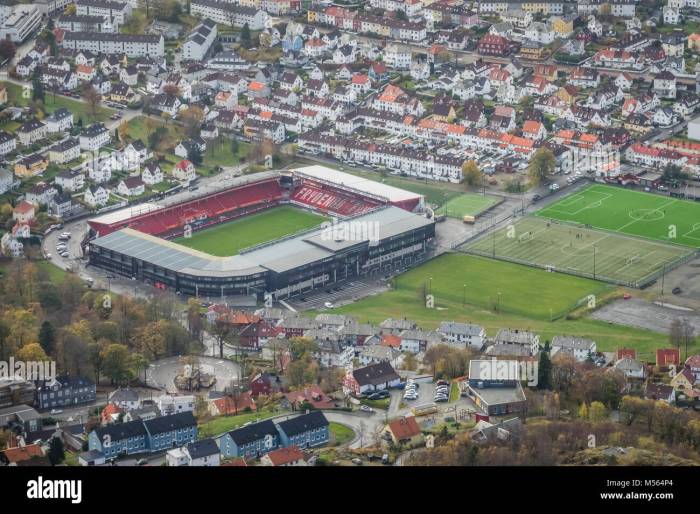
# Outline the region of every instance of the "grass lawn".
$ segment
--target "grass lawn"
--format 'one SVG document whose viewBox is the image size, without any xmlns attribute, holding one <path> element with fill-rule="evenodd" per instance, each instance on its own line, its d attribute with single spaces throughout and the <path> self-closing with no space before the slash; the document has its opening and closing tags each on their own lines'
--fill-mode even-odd
<svg viewBox="0 0 700 514">
<path fill-rule="evenodd" d="M 398 277 L 397 290 L 413 295 L 417 301 L 421 301 L 424 286 L 426 293 L 433 295 L 438 308 L 445 302 L 476 305 L 486 309 L 548 320 L 563 316 L 575 308 L 591 294 L 602 294 L 610 290 L 610 286 L 597 281 L 548 272 L 529 267 L 473 256 L 458 254 L 446 254 L 435 259 Z"/>
<path fill-rule="evenodd" d="M 236 255 L 241 249 L 277 239 L 304 229 L 320 225 L 325 218 L 303 210 L 288 206 L 281 206 L 193 233 L 189 238 L 176 238 L 174 242 L 217 256 L 227 256 Z"/>
<path fill-rule="evenodd" d="M 621 233 L 634 235 L 658 241 L 671 242 L 700 249 L 700 203 L 648 193 L 624 189 L 617 187 L 595 184 L 579 192 L 572 194 L 537 212 L 537 216 L 566 221 L 571 221 Z"/>
<path fill-rule="evenodd" d="M 355 432 L 349 427 L 345 425 L 338 423 L 334 422 L 330 422 L 329 427 L 332 439 L 334 441 L 339 445 L 344 444 L 352 440 L 355 436 Z"/>
<path fill-rule="evenodd" d="M 48 261 L 37 261 L 36 264 L 37 268 L 46 272 L 51 282 L 57 285 L 61 284 L 65 278 L 69 273 Z"/>
<path fill-rule="evenodd" d="M 498 198 L 493 196 L 477 194 L 478 193 L 465 193 L 449 200 L 437 210 L 437 214 L 444 214 L 449 217 L 460 219 L 467 215 L 476 216 L 494 205 L 498 202 Z"/>
<path fill-rule="evenodd" d="M 160 119 L 150 118 L 152 125 L 149 132 L 146 121 L 148 118 L 145 116 L 139 116 L 129 120 L 128 125 L 127 136 L 133 140 L 139 139 L 146 144 L 148 144 L 148 137 L 151 132 L 155 132 L 158 128 L 163 127 L 167 128 L 173 139 L 177 140 L 182 137 L 181 128 L 173 123 L 167 123 L 163 120 Z"/>
<path fill-rule="evenodd" d="M 71 99 L 58 95 L 54 97 L 53 93 L 46 91 L 45 96 L 44 108 L 47 115 L 62 107 L 66 108 L 72 112 L 74 116 L 74 122 L 77 124 L 79 118 L 83 119 L 84 124 L 88 124 L 94 121 L 106 121 L 116 110 L 105 107 L 98 107 L 97 115 L 94 120 L 92 116 L 89 112 L 89 107 L 87 103 L 80 101 Z M 31 95 L 28 99 L 23 96 L 23 90 L 22 86 L 8 82 L 1 82 L 8 89 L 8 102 L 17 106 L 25 107 L 31 104 Z"/>
<path fill-rule="evenodd" d="M 78 455 L 77 453 L 66 451 L 65 453 L 65 457 L 64 464 L 67 466 L 79 466 Z"/>
<path fill-rule="evenodd" d="M 218 145 L 216 141 L 208 142 L 207 149 L 204 154 L 202 164 L 196 166 L 199 175 L 208 176 L 216 172 L 219 166 L 225 167 L 237 165 L 248 154 L 249 144 L 242 142 L 238 142 L 238 148 L 235 155 L 232 151 L 231 140 L 225 139 L 223 143 Z M 147 145 L 150 132 L 146 124 L 147 116 L 139 116 L 129 121 L 127 136 L 132 139 L 139 139 Z M 167 128 L 172 145 L 176 145 L 185 135 L 181 127 L 175 124 L 152 118 L 153 124 L 150 131 L 154 131 L 161 127 Z M 174 164 L 182 160 L 171 152 L 165 152 L 166 159 Z M 166 166 L 163 171 L 168 172 L 173 168 Z"/>
<path fill-rule="evenodd" d="M 457 382 L 453 382 L 451 385 L 449 398 L 449 402 L 452 403 L 457 401 L 460 397 L 460 390 L 458 385 Z"/>
<path fill-rule="evenodd" d="M 226 139 L 223 144 L 216 144 L 216 142 L 208 142 L 207 149 L 203 157 L 203 165 L 212 170 L 220 166 L 225 167 L 233 166 L 239 164 L 242 158 L 247 156 L 249 145 L 244 142 L 238 142 L 237 152 L 233 154 L 231 140 Z"/>
<path fill-rule="evenodd" d="M 390 404 L 391 398 L 384 398 L 377 400 L 361 399 L 360 401 L 362 405 L 366 405 L 372 408 L 377 409 L 388 410 Z"/>
<path fill-rule="evenodd" d="M 518 328 L 531 330 L 539 334 L 542 342 L 552 339 L 556 335 L 569 335 L 590 338 L 596 341 L 599 351 L 611 351 L 623 347 L 635 347 L 640 358 L 654 360 L 654 349 L 668 346 L 668 339 L 666 335 L 604 322 L 584 317 L 576 319 L 561 318 L 549 321 L 549 304 L 555 300 L 564 305 L 591 292 L 616 292 L 612 288 L 593 281 L 580 282 L 572 277 L 501 262 L 454 254 L 430 262 L 398 277 L 397 289 L 360 300 L 352 304 L 335 308 L 334 312 L 355 316 L 362 322 L 379 323 L 388 318 L 409 318 L 425 329 L 435 329 L 444 320 L 475 323 L 484 327 L 489 337 L 494 337 L 500 328 Z M 428 309 L 414 286 L 433 275 L 433 291 L 436 296 L 436 308 Z M 502 286 L 509 286 L 502 289 L 501 312 L 496 312 L 490 303 L 479 296 L 488 295 Z M 462 304 L 462 283 L 467 283 L 467 304 Z M 468 277 L 474 277 L 478 280 L 470 282 Z M 453 277 L 450 282 L 444 275 Z M 440 260 L 442 266 L 435 265 Z"/>
<path fill-rule="evenodd" d="M 200 439 L 217 436 L 240 427 L 246 423 L 267 419 L 285 413 L 285 411 L 268 409 L 264 409 L 258 413 L 254 412 L 244 413 L 233 416 L 222 416 L 214 418 L 198 426 L 198 435 Z"/>
<path fill-rule="evenodd" d="M 558 271 L 591 277 L 615 283 L 638 287 L 652 280 L 654 274 L 662 272 L 663 268 L 692 252 L 690 248 L 651 240 L 629 237 L 623 234 L 586 228 L 564 223 L 559 223 L 540 217 L 528 216 L 511 225 L 498 230 L 466 245 L 468 251 L 489 257 L 500 258 L 542 267 L 549 266 Z"/>
</svg>

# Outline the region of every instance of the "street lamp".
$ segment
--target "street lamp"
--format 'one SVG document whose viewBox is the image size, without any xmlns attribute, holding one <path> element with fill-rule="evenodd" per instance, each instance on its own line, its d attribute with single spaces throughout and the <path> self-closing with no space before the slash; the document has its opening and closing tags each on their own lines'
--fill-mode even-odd
<svg viewBox="0 0 700 514">
<path fill-rule="evenodd" d="M 500 301 L 502 293 L 500 292 L 498 292 L 497 295 L 497 312 L 500 313 Z"/>
<path fill-rule="evenodd" d="M 463 304 L 462 302 L 463 307 L 465 306 L 466 302 L 466 290 L 467 284 L 464 284 L 463 287 Z"/>
</svg>

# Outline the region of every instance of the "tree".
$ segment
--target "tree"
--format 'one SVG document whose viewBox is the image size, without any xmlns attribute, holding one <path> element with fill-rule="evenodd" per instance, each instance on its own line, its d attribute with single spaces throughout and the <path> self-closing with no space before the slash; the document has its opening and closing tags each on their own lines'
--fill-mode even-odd
<svg viewBox="0 0 700 514">
<path fill-rule="evenodd" d="M 43 83 L 41 79 L 41 72 L 40 67 L 37 67 L 34 72 L 32 83 L 32 100 L 36 102 L 36 101 L 45 102 L 45 94 L 44 87 Z"/>
<path fill-rule="evenodd" d="M 138 352 L 131 354 L 129 361 L 129 367 L 131 371 L 135 377 L 141 377 L 141 371 L 143 371 L 143 384 L 146 385 L 147 379 L 146 371 L 148 370 L 149 361 L 143 354 Z"/>
<path fill-rule="evenodd" d="M 9 39 L 3 39 L 0 43 L 0 57 L 4 60 L 12 59 L 16 53 L 16 44 Z"/>
<path fill-rule="evenodd" d="M 545 183 L 548 177 L 553 172 L 556 165 L 556 160 L 552 151 L 547 148 L 541 147 L 536 151 L 531 160 L 528 169 L 528 175 L 532 184 L 536 186 Z"/>
<path fill-rule="evenodd" d="M 607 415 L 607 411 L 605 406 L 602 402 L 596 401 L 591 403 L 589 410 L 589 420 L 596 422 L 603 421 Z"/>
<path fill-rule="evenodd" d="M 203 156 L 201 151 L 197 145 L 192 145 L 189 149 L 187 154 L 190 161 L 195 165 L 201 165 L 203 161 Z"/>
<path fill-rule="evenodd" d="M 93 374 L 96 384 L 99 384 L 104 363 L 104 350 L 108 343 L 104 340 L 88 344 L 88 359 L 93 369 Z"/>
<path fill-rule="evenodd" d="M 313 339 L 302 337 L 292 337 L 289 341 L 289 349 L 292 360 L 297 360 L 301 359 L 306 355 L 313 354 L 317 349 L 317 345 Z"/>
<path fill-rule="evenodd" d="M 579 418 L 586 420 L 588 419 L 589 413 L 588 407 L 586 403 L 584 401 L 579 408 L 578 413 Z"/>
<path fill-rule="evenodd" d="M 93 85 L 88 82 L 84 82 L 82 89 L 82 96 L 84 101 L 88 104 L 89 111 L 94 121 L 96 117 L 101 100 L 101 95 Z"/>
<path fill-rule="evenodd" d="M 62 463 L 65 459 L 65 451 L 63 441 L 58 437 L 53 437 L 50 442 L 47 456 L 52 466 L 55 466 Z"/>
<path fill-rule="evenodd" d="M 551 389 L 552 375 L 552 366 L 549 355 L 550 351 L 549 342 L 547 341 L 544 348 L 540 353 L 538 372 L 538 378 L 537 389 Z"/>
<path fill-rule="evenodd" d="M 245 23 L 241 31 L 241 44 L 243 48 L 248 49 L 252 47 L 251 34 L 250 28 L 248 24 L 249 23 Z"/>
<path fill-rule="evenodd" d="M 168 83 L 170 84 L 166 84 L 163 88 L 163 93 L 170 97 L 179 97 L 180 93 L 180 88 L 176 84 Z"/>
<path fill-rule="evenodd" d="M 126 121 L 122 121 L 119 126 L 117 130 L 117 136 L 119 140 L 122 144 L 125 144 L 128 133 L 128 122 Z"/>
<path fill-rule="evenodd" d="M 29 343 L 24 346 L 17 352 L 16 356 L 19 360 L 27 362 L 39 362 L 48 361 L 49 358 L 42 348 L 38 343 Z"/>
<path fill-rule="evenodd" d="M 188 300 L 187 317 L 188 330 L 191 337 L 201 342 L 203 334 L 203 322 L 199 310 L 199 303 L 196 298 L 191 298 Z"/>
<path fill-rule="evenodd" d="M 204 114 L 202 109 L 198 106 L 190 106 L 179 114 L 180 120 L 185 128 L 185 132 L 189 137 L 193 137 L 199 134 L 202 123 L 204 119 Z"/>
<path fill-rule="evenodd" d="M 38 336 L 38 341 L 44 351 L 47 355 L 51 355 L 55 349 L 55 331 L 52 324 L 47 320 L 41 324 Z"/>
<path fill-rule="evenodd" d="M 153 360 L 157 360 L 165 354 L 166 350 L 166 342 L 165 333 L 168 323 L 164 320 L 159 320 L 148 324 L 138 333 L 136 340 L 136 344 L 144 354 L 148 356 Z"/>
<path fill-rule="evenodd" d="M 225 343 L 231 339 L 234 333 L 234 325 L 229 320 L 227 316 L 222 315 L 218 317 L 210 327 L 210 331 L 214 337 L 219 350 L 219 358 L 223 359 L 223 352 Z"/>
<path fill-rule="evenodd" d="M 480 184 L 483 180 L 483 176 L 481 172 L 478 167 L 477 163 L 473 160 L 468 160 L 463 164 L 462 169 L 463 179 L 467 185 L 472 186 Z"/>
<path fill-rule="evenodd" d="M 112 385 L 121 385 L 126 383 L 130 380 L 131 376 L 129 368 L 129 348 L 125 345 L 113 343 L 106 346 L 103 351 L 103 369 L 105 374 L 111 381 Z"/>
</svg>

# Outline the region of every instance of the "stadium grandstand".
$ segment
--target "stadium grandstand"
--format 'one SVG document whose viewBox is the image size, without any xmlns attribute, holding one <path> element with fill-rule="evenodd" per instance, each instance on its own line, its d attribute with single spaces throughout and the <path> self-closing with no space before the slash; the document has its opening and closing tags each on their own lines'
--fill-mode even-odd
<svg viewBox="0 0 700 514">
<path fill-rule="evenodd" d="M 320 166 L 310 166 L 295 170 L 259 173 L 235 179 L 223 189 L 181 202 L 168 205 L 143 204 L 139 209 L 123 209 L 88 220 L 93 234 L 88 251 L 91 265 L 163 288 L 194 296 L 225 296 L 273 294 L 275 298 L 287 298 L 354 277 L 376 273 L 384 273 L 394 268 L 408 266 L 426 256 L 435 235 L 434 221 L 421 214 L 425 199 L 420 195 Z M 335 223 L 346 223 L 352 230 L 329 230 L 333 223 L 264 243 L 229 257 L 214 256 L 169 240 L 183 234 L 187 225 L 195 231 L 285 204 L 331 216 Z"/>
<path fill-rule="evenodd" d="M 129 228 L 168 239 L 182 235 L 185 225 L 195 231 L 238 218 L 284 203 L 289 203 L 336 217 L 354 216 L 368 212 L 382 205 L 392 204 L 410 211 L 422 211 L 424 200 L 420 195 L 321 166 L 310 166 L 284 173 L 267 172 L 237 178 L 223 190 L 203 194 L 198 198 L 167 206 L 143 204 L 137 208 L 131 207 L 109 213 L 89 221 L 89 225 L 97 235 L 102 236 L 123 228 Z"/>
</svg>

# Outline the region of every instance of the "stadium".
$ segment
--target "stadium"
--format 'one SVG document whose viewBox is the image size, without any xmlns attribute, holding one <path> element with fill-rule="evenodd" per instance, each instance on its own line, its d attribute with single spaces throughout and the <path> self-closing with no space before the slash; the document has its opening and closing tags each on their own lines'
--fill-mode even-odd
<svg viewBox="0 0 700 514">
<path fill-rule="evenodd" d="M 276 299 L 288 298 L 355 277 L 370 275 L 408 266 L 426 255 L 435 236 L 435 220 L 423 215 L 425 198 L 421 195 L 321 166 L 309 166 L 294 170 L 263 172 L 234 179 L 227 188 L 171 205 L 145 204 L 107 213 L 90 220 L 91 238 L 87 247 L 90 265 L 165 289 L 196 296 L 223 296 L 254 295 L 261 299 L 268 292 Z M 317 221 L 305 219 L 300 231 L 267 237 L 260 224 L 249 227 L 258 243 L 227 256 L 215 255 L 175 241 L 230 224 L 226 237 L 234 238 L 247 236 L 245 222 L 262 213 L 273 213 L 268 224 L 275 224 L 274 209 L 281 209 L 277 220 L 288 221 L 290 208 L 318 215 Z M 337 230 L 345 224 L 352 227 L 372 227 L 371 230 Z"/>
</svg>

